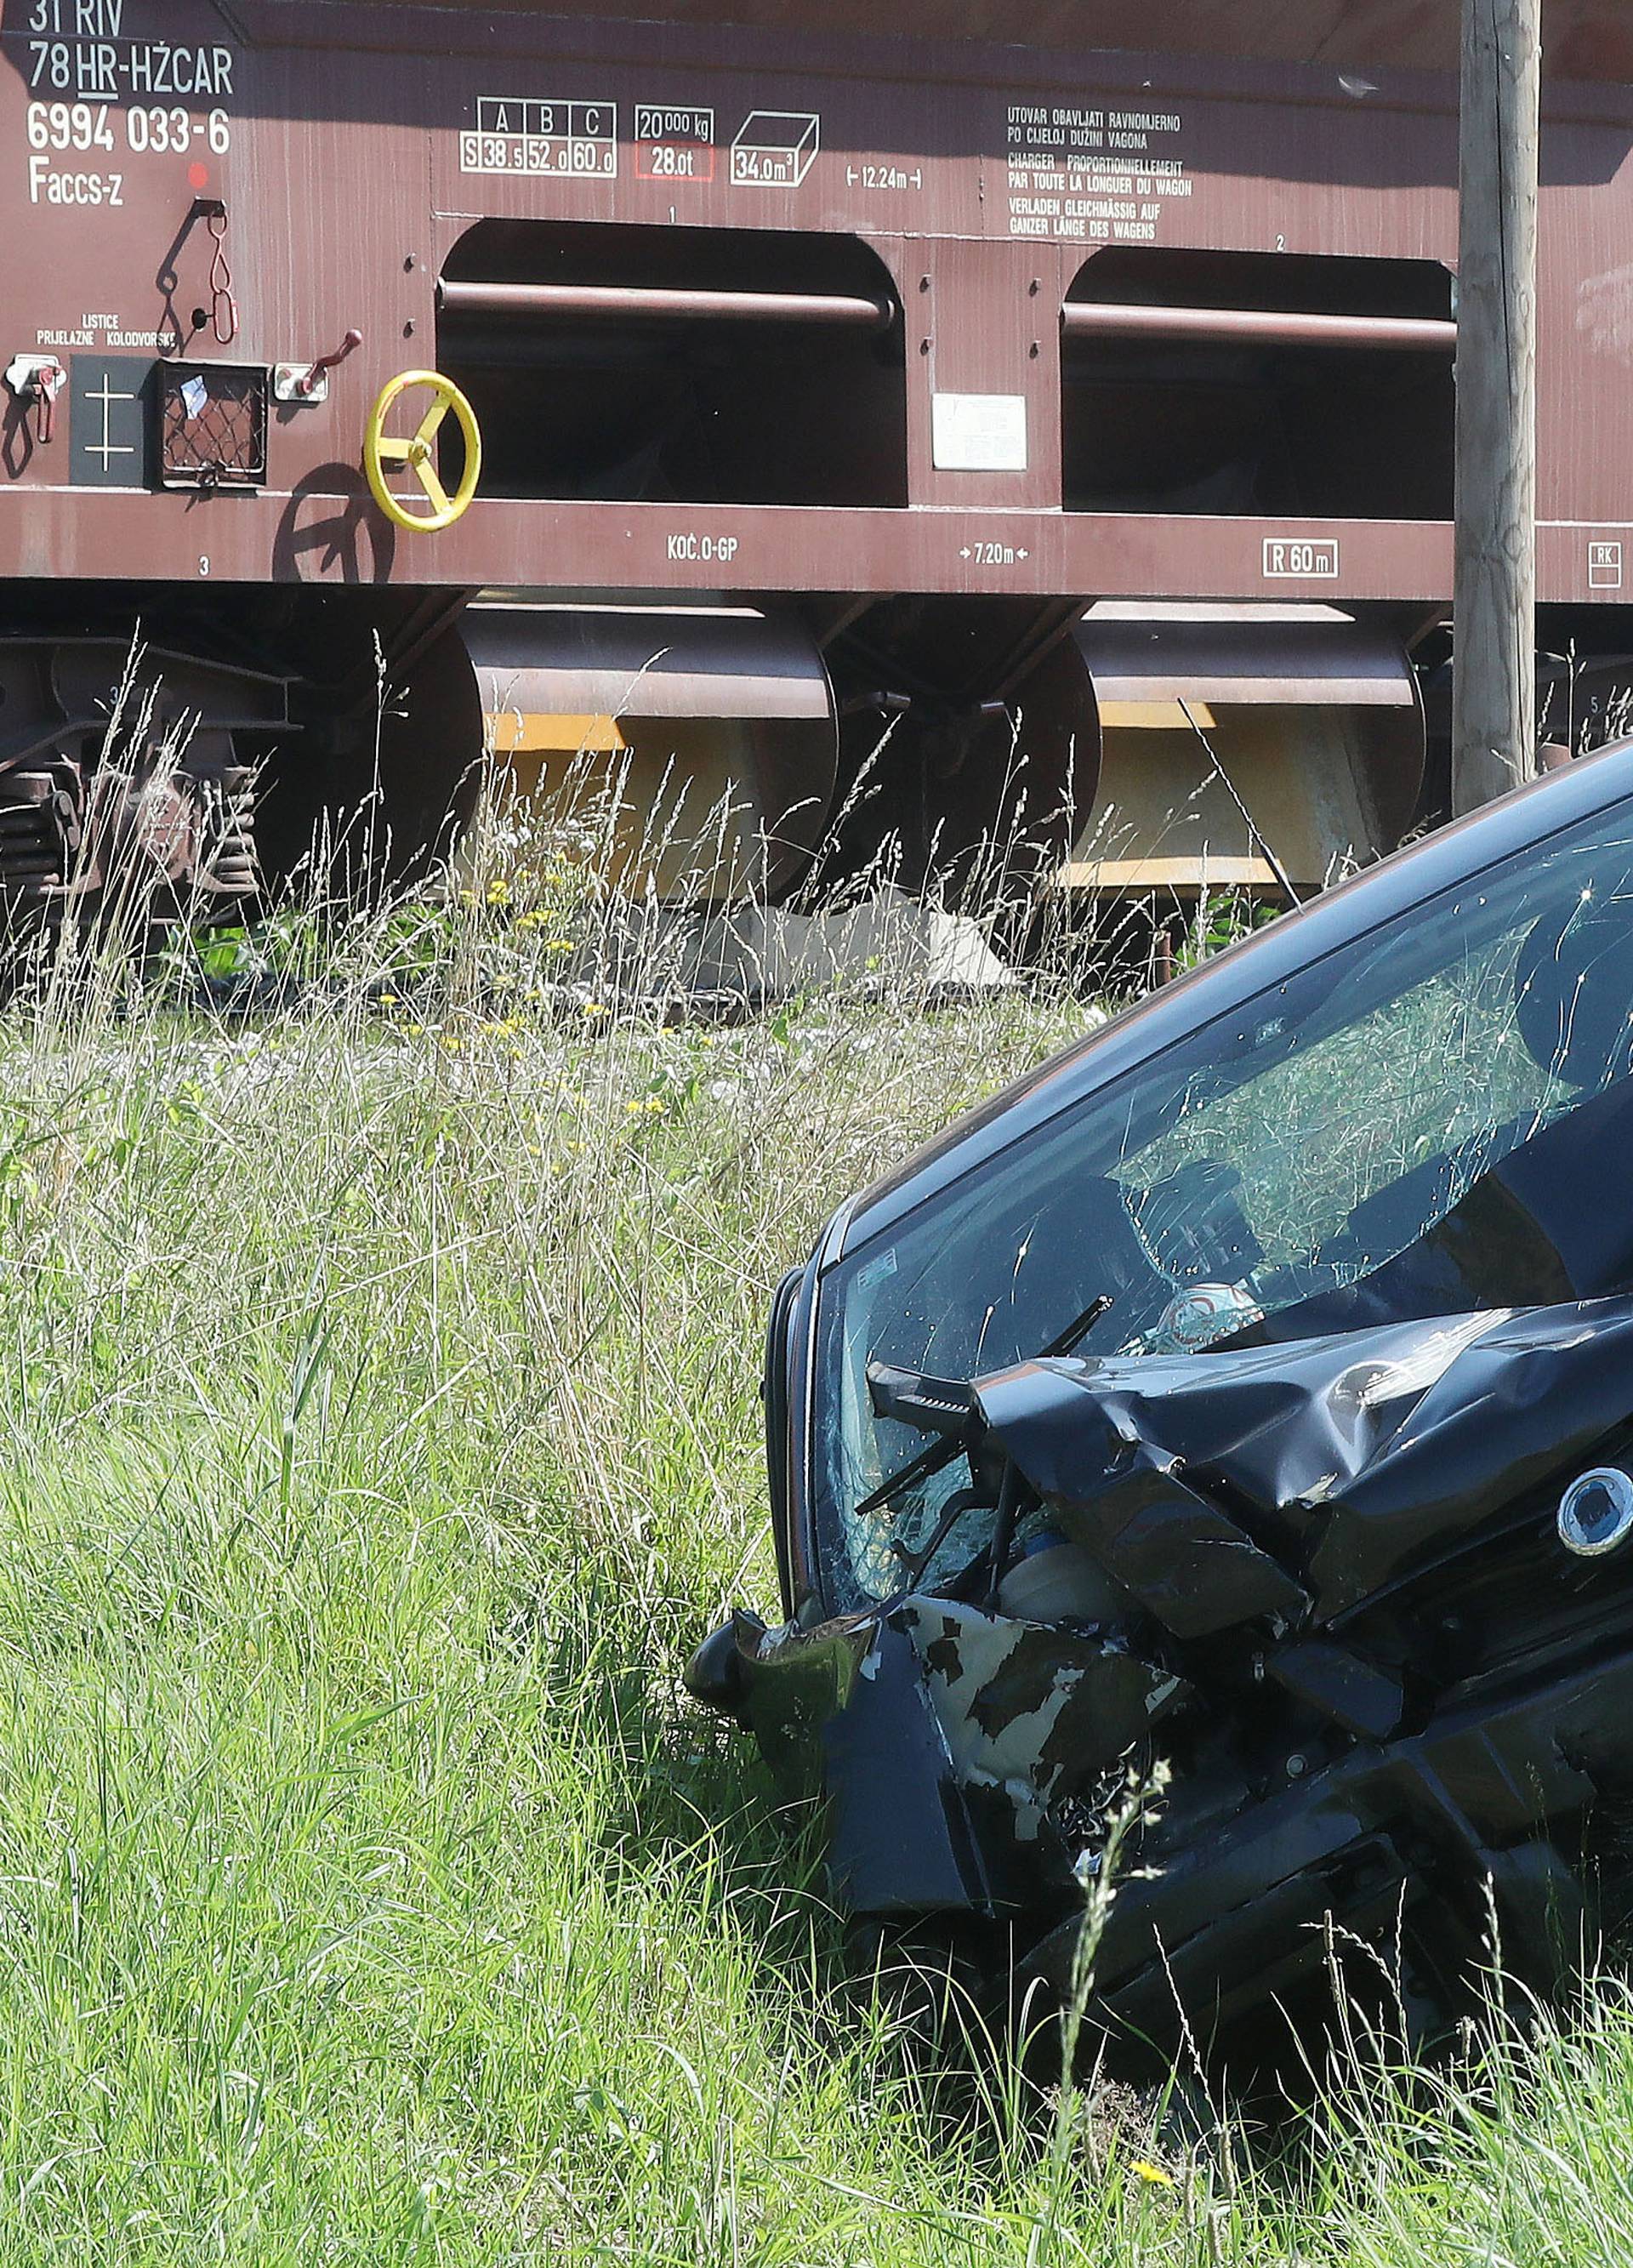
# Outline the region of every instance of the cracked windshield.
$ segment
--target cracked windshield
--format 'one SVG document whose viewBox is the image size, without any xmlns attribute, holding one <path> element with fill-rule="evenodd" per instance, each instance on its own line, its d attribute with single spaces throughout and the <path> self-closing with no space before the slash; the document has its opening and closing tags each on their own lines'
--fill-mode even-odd
<svg viewBox="0 0 1633 2268">
<path fill-rule="evenodd" d="M 1349 945 L 1075 1105 L 835 1269 L 822 1294 L 819 1387 L 834 1421 L 817 1430 L 826 1462 L 813 1476 L 827 1551 L 860 1600 L 886 1596 L 950 1513 L 927 1578 L 942 1580 L 975 1554 L 990 1525 L 990 1506 L 951 1506 L 970 1476 L 960 1457 L 870 1504 L 926 1447 L 921 1432 L 873 1412 L 870 1363 L 967 1381 L 1042 1352 L 1100 1300 L 1111 1302 L 1073 1349 L 1095 1357 L 1195 1353 L 1247 1327 L 1299 1336 L 1408 1314 L 1452 1313 L 1534 1299 L 1519 1267 L 1506 1284 L 1502 1206 L 1480 1205 L 1475 1184 L 1539 1135 L 1627 1076 L 1632 976 L 1633 836 L 1624 814 L 1596 820 Z"/>
</svg>

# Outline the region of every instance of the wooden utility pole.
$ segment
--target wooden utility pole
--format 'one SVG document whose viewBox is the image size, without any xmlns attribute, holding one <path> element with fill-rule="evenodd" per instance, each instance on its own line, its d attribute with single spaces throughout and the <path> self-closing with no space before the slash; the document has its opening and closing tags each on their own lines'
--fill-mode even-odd
<svg viewBox="0 0 1633 2268">
<path fill-rule="evenodd" d="M 1535 768 L 1535 634 L 1536 254 L 1541 0 L 1462 0 L 1460 266 L 1458 296 L 1452 789 L 1454 811 L 1467 812 L 1533 775 Z"/>
</svg>

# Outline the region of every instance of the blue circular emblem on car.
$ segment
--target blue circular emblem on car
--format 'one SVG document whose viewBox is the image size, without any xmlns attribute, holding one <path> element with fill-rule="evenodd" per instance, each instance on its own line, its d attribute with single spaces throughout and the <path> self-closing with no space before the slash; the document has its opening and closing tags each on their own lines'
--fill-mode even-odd
<svg viewBox="0 0 1633 2268">
<path fill-rule="evenodd" d="M 1580 1475 L 1564 1492 L 1558 1509 L 1557 1526 L 1561 1541 L 1577 1556 L 1599 1557 L 1618 1549 L 1633 1533 L 1633 1478 L 1617 1468 L 1597 1468 Z"/>
</svg>

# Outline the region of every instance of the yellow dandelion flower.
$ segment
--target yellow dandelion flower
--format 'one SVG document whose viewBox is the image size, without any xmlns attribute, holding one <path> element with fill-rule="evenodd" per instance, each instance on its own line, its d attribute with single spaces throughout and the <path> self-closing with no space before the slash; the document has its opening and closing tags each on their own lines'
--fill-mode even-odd
<svg viewBox="0 0 1633 2268">
<path fill-rule="evenodd" d="M 1173 2175 L 1149 2161 L 1135 2160 L 1130 2162 L 1130 2171 L 1143 2182 L 1150 2185 L 1172 2189 L 1177 2185 Z"/>
<path fill-rule="evenodd" d="M 587 1020 L 605 1016 L 608 1012 L 605 1004 L 591 1001 L 584 1004 L 582 1013 Z"/>
</svg>

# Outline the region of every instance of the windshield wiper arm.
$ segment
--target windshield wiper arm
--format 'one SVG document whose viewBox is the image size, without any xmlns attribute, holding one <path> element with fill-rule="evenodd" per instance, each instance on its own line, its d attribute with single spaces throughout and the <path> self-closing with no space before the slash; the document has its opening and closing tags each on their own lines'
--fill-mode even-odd
<svg viewBox="0 0 1633 2268">
<path fill-rule="evenodd" d="M 1038 1359 L 1061 1357 L 1071 1353 L 1092 1329 L 1115 1305 L 1112 1295 L 1103 1293 L 1097 1296 L 1082 1313 L 1042 1349 Z"/>
<path fill-rule="evenodd" d="M 855 1506 L 850 1517 L 854 1520 L 864 1519 L 887 1506 L 899 1493 L 938 1474 L 964 1452 L 965 1445 L 961 1440 L 939 1440 L 933 1443 Z"/>
<path fill-rule="evenodd" d="M 954 1489 L 946 1500 L 930 1538 L 916 1550 L 899 1537 L 892 1538 L 890 1548 L 903 1566 L 903 1592 L 916 1587 L 962 1516 L 972 1509 L 985 1508 L 989 1500 L 977 1489 Z"/>
<path fill-rule="evenodd" d="M 889 1506 L 898 1494 L 941 1472 L 969 1447 L 964 1430 L 954 1436 L 936 1440 L 857 1503 L 850 1515 L 853 1520 L 864 1519 Z M 1039 1351 L 1038 1360 L 1068 1355 L 1114 1303 L 1110 1295 L 1101 1293 Z M 928 1382 L 916 1374 L 896 1372 L 885 1366 L 871 1364 L 867 1366 L 871 1386 L 877 1369 L 886 1392 L 911 1377 L 922 1387 Z M 913 1396 L 891 1394 L 890 1413 L 901 1422 L 913 1422 L 902 1406 Z M 935 1416 L 944 1425 L 951 1411 L 937 1396 Z"/>
</svg>

